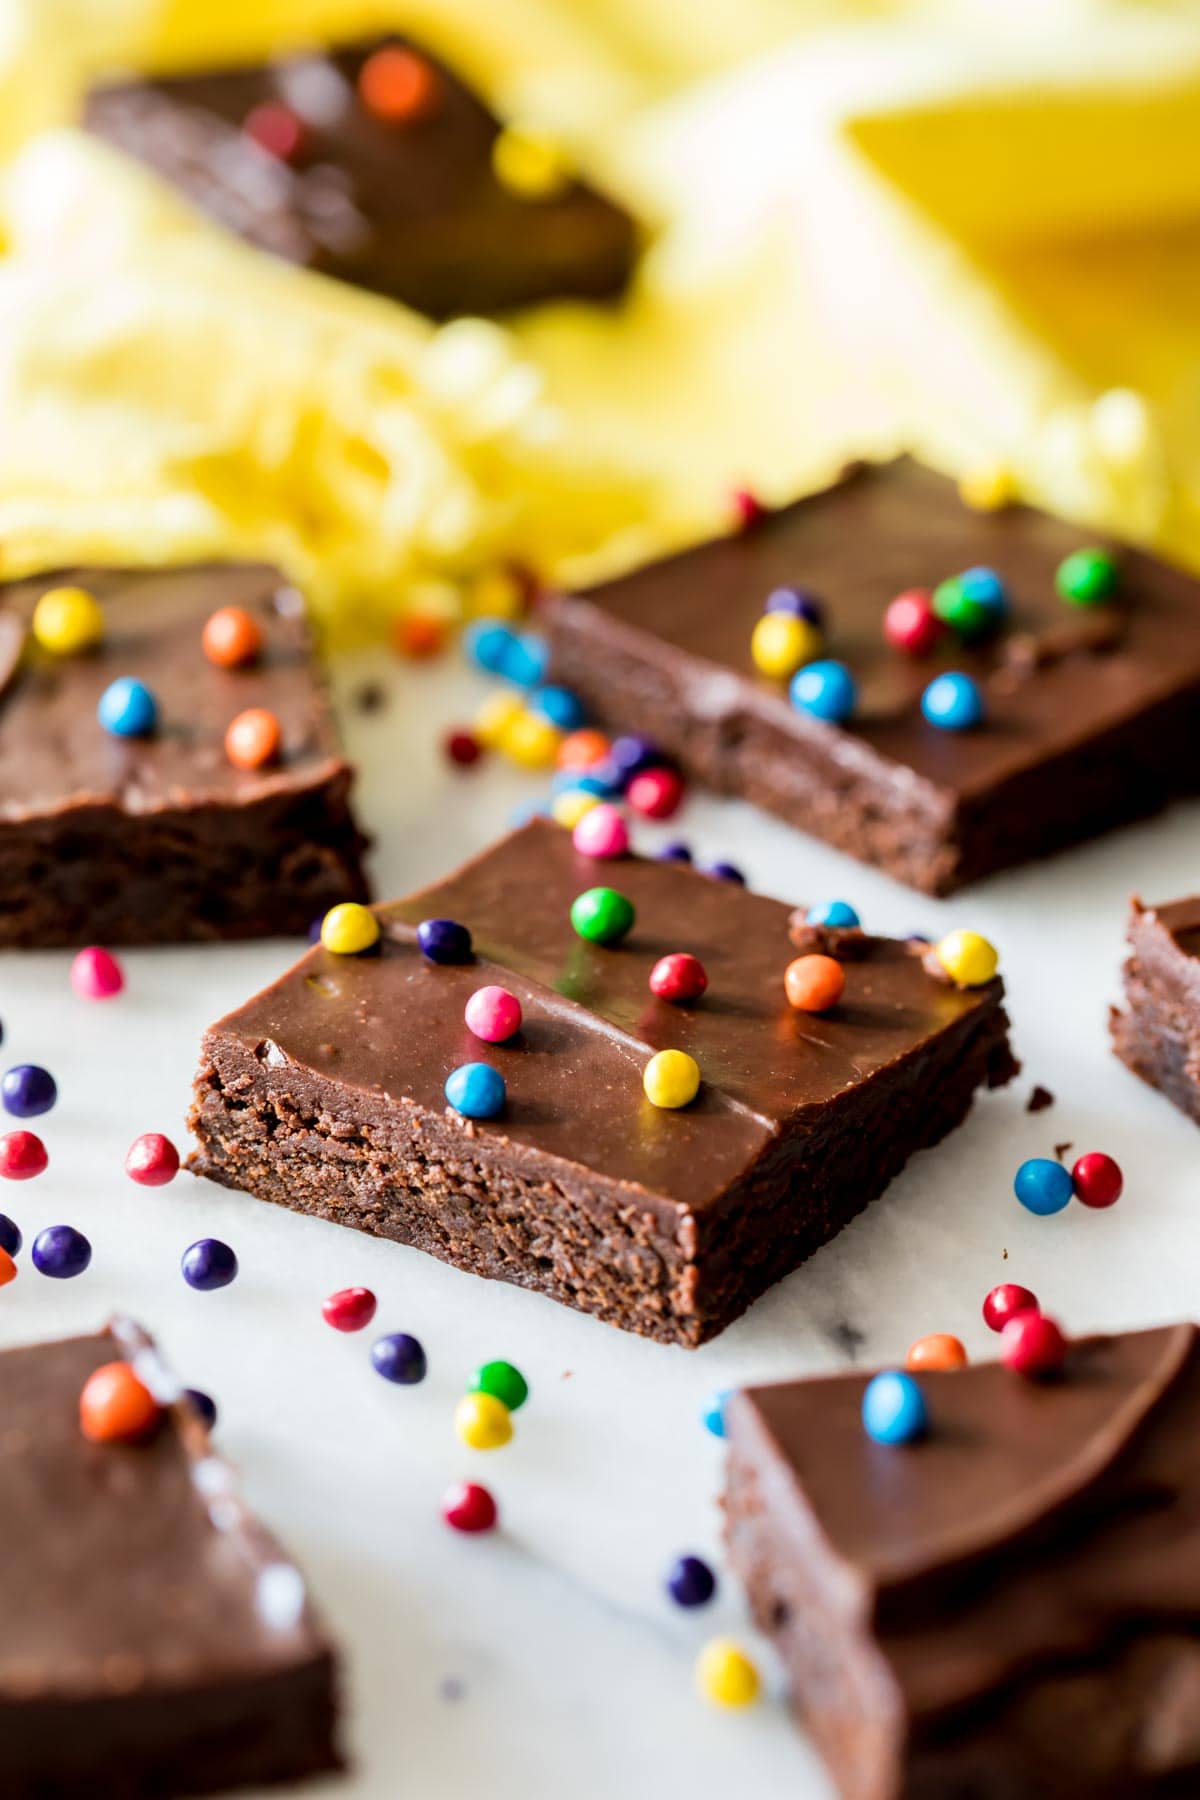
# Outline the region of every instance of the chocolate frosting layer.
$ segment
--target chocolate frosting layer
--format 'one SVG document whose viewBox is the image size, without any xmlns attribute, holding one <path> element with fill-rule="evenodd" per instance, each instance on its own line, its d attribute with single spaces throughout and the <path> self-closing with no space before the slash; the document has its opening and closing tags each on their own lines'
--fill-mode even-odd
<svg viewBox="0 0 1200 1800">
<path fill-rule="evenodd" d="M 1064 603 L 1055 590 L 1055 572 L 1066 555 L 1095 541 L 1093 533 L 1019 505 L 986 515 L 964 506 L 952 482 L 909 459 L 856 468 L 830 489 L 768 515 L 754 529 L 699 546 L 557 603 L 570 614 L 586 608 L 588 628 L 616 647 L 635 644 L 638 658 L 658 659 L 690 717 L 724 723 L 736 736 L 738 716 L 762 716 L 801 740 L 815 737 L 849 770 L 863 772 L 882 760 L 905 769 L 935 807 L 941 795 L 969 799 L 1112 730 L 1200 680 L 1200 582 L 1132 548 L 1120 549 L 1121 591 L 1113 604 L 1083 609 Z M 849 727 L 828 726 L 790 705 L 785 684 L 760 675 L 751 657 L 750 638 L 770 591 L 781 586 L 801 586 L 820 598 L 826 613 L 826 655 L 847 663 L 859 683 L 860 703 Z M 881 633 L 885 608 L 904 589 L 927 587 L 979 564 L 994 568 L 1010 592 L 1013 610 L 1004 630 L 990 641 L 968 647 L 949 635 L 932 655 L 914 659 L 890 647 Z M 967 672 L 981 685 L 988 719 L 976 731 L 950 732 L 931 726 L 920 714 L 920 695 L 935 675 L 948 668 Z"/>
<path fill-rule="evenodd" d="M 232 1470 L 211 1452 L 207 1432 L 188 1404 L 173 1405 L 153 1441 L 136 1445 L 89 1442 L 79 1427 L 79 1397 L 88 1376 L 105 1362 L 133 1360 L 149 1386 L 166 1378 L 144 1334 L 124 1325 L 98 1335 L 5 1351 L 1 1359 L 4 1395 L 0 1432 L 0 1531 L 9 1551 L 0 1562 L 0 1703 L 130 1698 L 265 1679 L 327 1657 L 330 1649 L 308 1609 L 300 1577 L 238 1499 Z M 267 1576 L 268 1606 L 263 1606 L 262 1572 L 282 1567 L 289 1577 Z M 284 1615 L 278 1603 L 284 1583 L 296 1602 Z"/>
<path fill-rule="evenodd" d="M 1182 1325 L 1075 1343 L 1060 1381 L 1032 1383 L 995 1364 L 919 1376 L 932 1422 L 926 1439 L 907 1446 L 878 1445 L 863 1430 L 860 1411 L 865 1374 L 755 1388 L 733 1402 L 735 1439 L 742 1408 L 750 1408 L 790 1472 L 797 1534 L 816 1536 L 845 1572 L 847 1605 L 861 1614 L 886 1660 L 915 1730 L 1034 1671 L 1103 1655 L 1142 1632 L 1200 1627 L 1200 1367 L 1195 1326 Z"/>
<path fill-rule="evenodd" d="M 551 1155 L 694 1210 L 711 1205 L 786 1126 L 818 1131 L 827 1104 L 903 1061 L 940 1032 L 997 1000 L 999 984 L 967 993 L 931 979 L 909 945 L 867 936 L 846 968 L 846 994 L 835 1010 L 820 1016 L 797 1013 L 786 1002 L 782 976 L 793 955 L 787 906 L 677 865 L 628 857 L 603 863 L 577 855 L 568 832 L 537 819 L 437 885 L 378 910 L 384 934 L 378 953 L 346 959 L 316 947 L 281 979 L 214 1027 L 210 1037 L 237 1037 L 289 1094 L 303 1090 L 305 1073 L 358 1091 L 350 1117 L 384 1101 L 443 1110 L 445 1076 L 461 1062 L 486 1061 L 501 1071 L 507 1083 L 507 1109 L 497 1121 L 460 1122 L 465 1133 Z M 603 947 L 578 938 L 568 918 L 573 898 L 595 884 L 617 887 L 636 907 L 636 924 L 622 944 Z M 703 1081 L 699 1098 L 684 1110 L 658 1110 L 644 1096 L 641 1077 L 649 1053 L 672 1046 L 695 1056 Z M 524 1028 L 508 1045 L 484 1045 L 467 1030 L 462 1013 L 472 992 L 492 981 L 508 987 L 522 1001 Z M 649 971 L 661 955 L 680 950 L 697 955 L 708 973 L 709 990 L 694 1008 L 675 1007 L 648 992 Z M 415 946 L 415 926 L 427 917 L 453 917 L 471 929 L 477 960 L 465 966 L 431 965 Z"/>
<path fill-rule="evenodd" d="M 168 809 L 251 804 L 275 793 L 317 788 L 345 771 L 325 690 L 315 670 L 300 597 L 274 568 L 258 565 L 214 564 L 154 570 L 71 569 L 0 587 L 0 624 L 8 647 L 44 592 L 59 585 L 80 585 L 95 595 L 105 612 L 105 639 L 96 649 L 76 656 L 52 656 L 27 633 L 0 694 L 0 821 L 17 822 L 89 804 L 110 804 L 137 815 Z M 263 654 L 253 666 L 228 670 L 212 665 L 201 648 L 202 626 L 213 611 L 228 604 L 243 607 L 263 631 Z M 100 727 L 95 710 L 105 688 L 120 676 L 134 676 L 149 687 L 159 707 L 159 729 L 147 738 L 116 738 Z M 279 762 L 259 771 L 238 770 L 224 754 L 224 732 L 237 713 L 258 706 L 274 711 L 282 728 Z"/>
<path fill-rule="evenodd" d="M 436 72 L 436 100 L 425 116 L 400 125 L 377 118 L 361 101 L 356 84 L 363 63 L 391 37 L 253 66 L 233 67 L 101 87 L 89 97 L 86 116 L 90 129 L 144 161 L 230 228 L 268 252 L 406 301 L 436 315 L 504 308 L 558 293 L 605 294 L 617 292 L 628 276 L 636 247 L 633 223 L 624 211 L 580 181 L 567 181 L 562 190 L 536 199 L 511 192 L 494 175 L 491 150 L 501 127 L 483 102 L 445 67 L 419 51 Z M 286 105 L 302 124 L 303 148 L 290 165 L 264 152 L 242 129 L 248 114 L 263 103 Z"/>
</svg>

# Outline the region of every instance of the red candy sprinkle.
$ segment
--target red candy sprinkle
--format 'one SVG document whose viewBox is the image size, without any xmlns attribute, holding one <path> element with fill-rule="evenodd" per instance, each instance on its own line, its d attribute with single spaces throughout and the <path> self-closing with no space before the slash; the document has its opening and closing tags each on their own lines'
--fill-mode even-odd
<svg viewBox="0 0 1200 1800">
<path fill-rule="evenodd" d="M 688 953 L 673 953 L 660 958 L 653 967 L 649 977 L 649 989 L 657 997 L 678 1004 L 686 1004 L 700 997 L 708 985 L 706 972 L 698 959 Z"/>
<path fill-rule="evenodd" d="M 1026 1311 L 1008 1320 L 1001 1332 L 1000 1357 L 1005 1366 L 1017 1373 L 1030 1378 L 1037 1378 L 1055 1373 L 1062 1368 L 1067 1352 L 1067 1343 L 1057 1323 L 1036 1311 Z"/>
<path fill-rule="evenodd" d="M 171 1141 L 163 1134 L 152 1132 L 140 1135 L 132 1144 L 125 1159 L 125 1171 L 130 1178 L 141 1185 L 162 1186 L 173 1180 L 180 1166 L 179 1153 Z"/>
<path fill-rule="evenodd" d="M 281 161 L 291 163 L 304 148 L 305 134 L 303 122 L 291 109 L 279 102 L 267 101 L 253 108 L 243 122 L 243 132 L 264 151 Z"/>
<path fill-rule="evenodd" d="M 626 791 L 626 798 L 631 808 L 641 816 L 654 819 L 667 819 L 677 811 L 684 794 L 684 781 L 674 770 L 664 767 L 646 769 L 632 778 Z"/>
<path fill-rule="evenodd" d="M 731 495 L 731 504 L 736 524 L 741 530 L 748 531 L 759 525 L 767 513 L 768 509 L 751 490 L 743 488 L 735 488 Z"/>
<path fill-rule="evenodd" d="M 1030 1290 L 1017 1284 L 1005 1283 L 993 1288 L 984 1299 L 982 1311 L 985 1322 L 992 1331 L 999 1333 L 1010 1320 L 1024 1312 L 1038 1310 L 1037 1296 Z"/>
<path fill-rule="evenodd" d="M 47 1166 L 48 1156 L 42 1140 L 35 1134 L 26 1130 L 15 1130 L 0 1137 L 0 1177 L 13 1180 L 25 1180 L 41 1174 Z"/>
<path fill-rule="evenodd" d="M 1093 1208 L 1105 1208 L 1115 1203 L 1123 1191 L 1123 1178 L 1121 1170 L 1115 1161 L 1104 1153 L 1092 1152 L 1081 1156 L 1073 1166 L 1071 1173 L 1075 1196 L 1084 1204 Z"/>
<path fill-rule="evenodd" d="M 377 1305 L 376 1294 L 364 1287 L 350 1287 L 333 1293 L 322 1303 L 322 1315 L 327 1324 L 341 1332 L 354 1332 L 365 1328 L 375 1316 Z"/>
<path fill-rule="evenodd" d="M 91 946 L 80 950 L 73 960 L 70 970 L 70 982 L 75 992 L 83 998 L 97 1000 L 109 998 L 121 992 L 124 985 L 124 975 L 120 964 L 108 951 L 98 946 Z"/>
<path fill-rule="evenodd" d="M 495 1501 L 487 1489 L 478 1484 L 464 1482 L 455 1484 L 445 1492 L 442 1502 L 442 1518 L 455 1530 L 466 1533 L 478 1533 L 490 1530 L 496 1525 L 498 1513 Z"/>
<path fill-rule="evenodd" d="M 0 1249 L 0 1286 L 7 1285 L 16 1278 L 18 1271 L 17 1266 L 13 1258 L 7 1251 Z"/>
<path fill-rule="evenodd" d="M 483 753 L 483 748 L 477 739 L 471 733 L 459 730 L 450 732 L 443 741 L 445 752 L 449 759 L 460 766 L 469 767 L 479 760 Z"/>
<path fill-rule="evenodd" d="M 923 589 L 912 589 L 899 594 L 888 606 L 884 615 L 883 633 L 889 644 L 907 654 L 918 657 L 928 654 L 943 636 L 945 629 L 943 622 L 934 611 L 930 591 Z"/>
</svg>

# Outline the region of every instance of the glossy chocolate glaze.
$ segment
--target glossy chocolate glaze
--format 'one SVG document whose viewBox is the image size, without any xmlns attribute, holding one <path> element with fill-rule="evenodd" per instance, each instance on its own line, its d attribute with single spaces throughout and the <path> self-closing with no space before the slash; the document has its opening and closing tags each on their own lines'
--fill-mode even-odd
<svg viewBox="0 0 1200 1800">
<path fill-rule="evenodd" d="M 392 296 L 436 315 L 495 310 L 560 293 L 602 295 L 617 292 L 628 276 L 634 253 L 634 228 L 627 214 L 579 180 L 544 198 L 526 198 L 508 191 L 493 174 L 490 154 L 500 126 L 481 100 L 443 66 L 426 57 L 436 71 L 437 97 L 427 116 L 399 125 L 378 119 L 361 103 L 356 84 L 363 61 L 388 38 L 290 58 L 255 67 L 235 67 L 100 87 L 89 98 L 86 117 L 90 129 L 150 165 L 198 205 L 261 249 Z M 305 147 L 290 166 L 261 150 L 241 129 L 250 111 L 264 102 L 283 103 L 302 121 Z"/>
<path fill-rule="evenodd" d="M 105 640 L 82 655 L 56 656 L 42 650 L 28 633 L 22 634 L 19 659 L 7 657 L 8 679 L 0 690 L 0 821 L 13 824 L 86 806 L 111 806 L 138 816 L 180 808 L 240 807 L 348 777 L 323 685 L 315 671 L 300 597 L 270 566 L 217 564 L 152 570 L 71 569 L 0 587 L 0 623 L 13 643 L 16 623 L 27 624 L 38 598 L 53 586 L 81 585 L 96 596 L 105 611 Z M 264 652 L 253 666 L 229 670 L 213 666 L 201 649 L 201 630 L 210 613 L 227 604 L 246 608 L 263 630 Z M 145 682 L 159 705 L 159 729 L 147 738 L 114 738 L 97 723 L 96 705 L 108 684 L 125 675 Z M 259 771 L 238 770 L 224 754 L 224 734 L 235 715 L 251 707 L 268 707 L 280 720 L 283 745 L 278 763 Z"/>
<path fill-rule="evenodd" d="M 926 788 L 928 800 L 975 797 L 1077 748 L 1200 680 L 1200 582 L 1134 549 L 1120 550 L 1121 588 L 1118 600 L 1101 608 L 1074 608 L 1057 597 L 1054 571 L 1070 552 L 1097 541 L 1094 533 L 1019 505 L 986 515 L 964 506 L 952 482 L 909 459 L 862 466 L 826 491 L 765 516 L 756 528 L 696 547 L 559 603 L 569 613 L 582 608 L 598 641 L 637 642 L 638 653 L 667 664 L 691 714 L 735 728 L 739 714 L 761 713 L 799 740 L 815 738 L 846 769 L 877 768 L 892 780 Z M 860 705 L 848 728 L 831 727 L 790 706 L 785 683 L 761 676 L 750 657 L 751 632 L 772 589 L 789 585 L 805 587 L 820 599 L 826 612 L 826 655 L 846 662 L 859 682 Z M 928 587 L 977 564 L 995 568 L 1012 596 L 1012 617 L 1000 636 L 969 648 L 949 636 L 931 656 L 914 659 L 890 647 L 881 635 L 884 608 L 903 589 Z M 963 670 L 980 682 L 987 711 L 986 725 L 969 732 L 946 732 L 924 722 L 918 702 L 927 683 L 945 669 Z"/>
<path fill-rule="evenodd" d="M 498 1121 L 456 1122 L 464 1134 L 521 1152 L 546 1154 L 697 1211 L 712 1204 L 780 1136 L 822 1131 L 828 1105 L 903 1063 L 969 1014 L 995 1009 L 1000 984 L 964 993 L 927 975 L 917 950 L 896 941 L 867 937 L 846 967 L 846 996 L 822 1017 L 794 1013 L 784 997 L 783 972 L 794 955 L 787 906 L 683 867 L 631 857 L 603 863 L 576 854 L 568 832 L 537 819 L 440 883 L 378 910 L 384 935 L 378 952 L 346 959 L 317 946 L 280 980 L 212 1028 L 210 1041 L 235 1040 L 257 1059 L 263 1077 L 327 1111 L 332 1104 L 361 1119 L 412 1103 L 442 1114 L 445 1076 L 459 1063 L 484 1060 L 504 1073 L 509 1103 Z M 570 903 L 583 889 L 603 883 L 628 894 L 638 914 L 631 934 L 616 947 L 585 943 L 570 926 Z M 649 1052 L 670 1046 L 694 1055 L 704 1080 L 698 1100 L 682 1111 L 656 1110 L 643 1095 L 641 1076 Z M 494 981 L 521 999 L 525 1025 L 507 1045 L 484 1045 L 467 1030 L 462 1013 L 474 989 Z M 699 957 L 709 976 L 709 990 L 694 1008 L 676 1007 L 649 994 L 648 974 L 659 956 L 682 949 Z M 471 929 L 477 959 L 464 967 L 431 965 L 415 945 L 415 926 L 427 917 L 453 917 Z"/>
<path fill-rule="evenodd" d="M 1200 1369 L 1195 1326 L 1183 1325 L 1076 1342 L 1060 1380 L 1027 1381 L 996 1363 L 919 1377 L 932 1421 L 926 1438 L 903 1447 L 877 1444 L 863 1430 L 860 1411 L 867 1375 L 853 1374 L 752 1389 L 730 1401 L 727 1415 L 734 1463 L 752 1474 L 780 1543 L 791 1544 L 801 1585 L 833 1605 L 848 1657 L 869 1653 L 875 1672 L 857 1690 L 875 1697 L 862 1718 L 863 1743 L 880 1728 L 902 1758 L 905 1743 L 934 1743 L 940 1721 L 965 1731 L 975 1709 L 1007 1705 L 1006 1690 L 1121 1661 L 1137 1640 L 1194 1636 L 1200 1623 Z M 729 1502 L 735 1559 L 753 1520 L 738 1486 Z M 904 1784 L 863 1780 L 846 1791 L 909 1793 Z M 796 1632 L 808 1637 L 822 1622 L 797 1615 Z M 975 1793 L 947 1782 L 920 1792 Z M 1194 1731 L 1187 1746 L 1189 1767 L 1200 1754 Z"/>
<path fill-rule="evenodd" d="M 6 1795 L 113 1793 L 132 1796 L 186 1793 L 253 1779 L 282 1779 L 338 1764 L 332 1745 L 332 1648 L 308 1606 L 299 1575 L 239 1499 L 232 1470 L 212 1452 L 207 1431 L 186 1401 L 171 1403 L 154 1438 L 141 1444 L 91 1443 L 80 1430 L 79 1397 L 89 1375 L 105 1362 L 130 1360 L 164 1401 L 178 1392 L 143 1332 L 120 1320 L 109 1332 L 4 1352 L 0 1460 L 0 1528 L 12 1550 L 0 1568 L 0 1783 Z M 264 1592 L 283 1580 L 289 1606 L 264 1604 Z"/>
</svg>

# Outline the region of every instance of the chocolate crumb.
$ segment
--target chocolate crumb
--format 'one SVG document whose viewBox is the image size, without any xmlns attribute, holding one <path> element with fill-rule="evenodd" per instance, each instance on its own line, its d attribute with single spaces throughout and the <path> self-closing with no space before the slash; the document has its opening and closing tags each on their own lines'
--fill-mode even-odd
<svg viewBox="0 0 1200 1800">
<path fill-rule="evenodd" d="M 851 1361 L 855 1361 L 861 1348 L 866 1342 L 866 1334 L 846 1321 L 839 1321 L 827 1328 L 827 1334 L 832 1343 Z"/>
<path fill-rule="evenodd" d="M 1026 1111 L 1030 1113 L 1037 1113 L 1048 1108 L 1054 1104 L 1055 1097 L 1052 1092 L 1040 1084 L 1036 1084 L 1033 1088 L 1027 1102 Z"/>
<path fill-rule="evenodd" d="M 1073 1141 L 1065 1141 L 1054 1146 L 1054 1155 L 1059 1161 L 1063 1160 L 1067 1153 L 1073 1149 Z"/>
<path fill-rule="evenodd" d="M 378 682 L 367 682 L 356 689 L 352 696 L 352 704 L 357 712 L 368 715 L 377 713 L 385 709 L 388 701 L 388 691 Z"/>
</svg>

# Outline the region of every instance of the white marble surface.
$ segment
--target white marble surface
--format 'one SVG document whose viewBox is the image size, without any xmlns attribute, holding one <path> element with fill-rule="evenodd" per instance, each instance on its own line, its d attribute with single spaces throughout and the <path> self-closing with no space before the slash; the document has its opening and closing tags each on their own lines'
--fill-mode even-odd
<svg viewBox="0 0 1200 1800">
<path fill-rule="evenodd" d="M 1193 1313 L 1200 1240 L 1197 1130 L 1108 1055 L 1103 1016 L 1116 987 L 1128 893 L 1165 898 L 1198 886 L 1195 805 L 940 905 L 912 894 L 744 808 L 696 798 L 669 828 L 644 828 L 640 842 L 686 834 L 703 854 L 739 861 L 756 886 L 792 901 L 843 895 L 880 931 L 976 926 L 999 944 L 1024 1073 L 1005 1093 L 984 1098 L 954 1139 L 919 1158 L 868 1213 L 715 1343 L 695 1354 L 644 1343 L 513 1288 L 480 1282 L 411 1251 L 283 1212 L 182 1176 L 165 1190 L 138 1189 L 123 1176 L 122 1155 L 137 1132 L 161 1128 L 180 1140 L 201 1028 L 287 964 L 290 944 L 127 954 L 128 992 L 110 1005 L 86 1005 L 69 990 L 66 954 L 7 955 L 0 963 L 5 1062 L 42 1061 L 59 1078 L 61 1102 L 42 1123 L 52 1162 L 43 1178 L 0 1194 L 27 1234 L 65 1220 L 94 1241 L 92 1270 L 69 1284 L 41 1279 L 23 1255 L 20 1279 L 0 1294 L 0 1342 L 96 1328 L 113 1309 L 129 1310 L 155 1332 L 181 1375 L 220 1401 L 219 1447 L 241 1468 L 249 1498 L 301 1562 L 346 1653 L 350 1777 L 310 1790 L 351 1800 L 649 1799 L 675 1787 L 691 1799 L 824 1800 L 828 1788 L 777 1698 L 746 1713 L 713 1713 L 693 1694 L 692 1659 L 709 1634 L 745 1631 L 743 1608 L 730 1583 L 703 1613 L 681 1614 L 662 1594 L 662 1569 L 682 1549 L 717 1555 L 720 1448 L 697 1421 L 710 1391 L 749 1379 L 899 1357 L 920 1332 L 948 1328 L 981 1355 L 990 1349 L 979 1301 L 998 1279 L 1022 1279 L 1073 1329 L 1145 1323 Z M 436 737 L 483 689 L 453 655 L 435 667 L 344 665 L 338 676 L 348 743 L 363 765 L 362 814 L 379 839 L 374 861 L 381 895 L 433 878 L 502 828 L 512 803 L 538 793 L 537 779 L 491 765 L 463 774 L 442 763 Z M 1126 1169 L 1127 1194 L 1109 1214 L 1074 1207 L 1048 1221 L 1025 1215 L 1010 1193 L 1016 1163 L 1066 1141 L 1112 1152 Z M 511 1447 L 485 1455 L 462 1450 L 450 1415 L 470 1370 L 493 1355 L 516 1361 L 533 1387 Z M 437 1513 L 443 1487 L 464 1474 L 487 1481 L 502 1505 L 504 1531 L 475 1541 L 448 1532 Z M 181 1250 L 206 1233 L 228 1239 L 242 1260 L 239 1280 L 221 1294 L 193 1294 L 177 1273 Z M 428 1348 L 429 1379 L 412 1391 L 388 1386 L 368 1366 L 374 1331 L 414 1331 Z M 375 1329 L 338 1337 L 319 1318 L 324 1295 L 351 1282 L 371 1285 L 381 1300 Z M 366 714 L 351 699 L 368 677 L 385 687 L 386 705 Z M 1024 1105 L 1035 1080 L 1056 1094 L 1054 1108 L 1030 1117 Z"/>
</svg>

